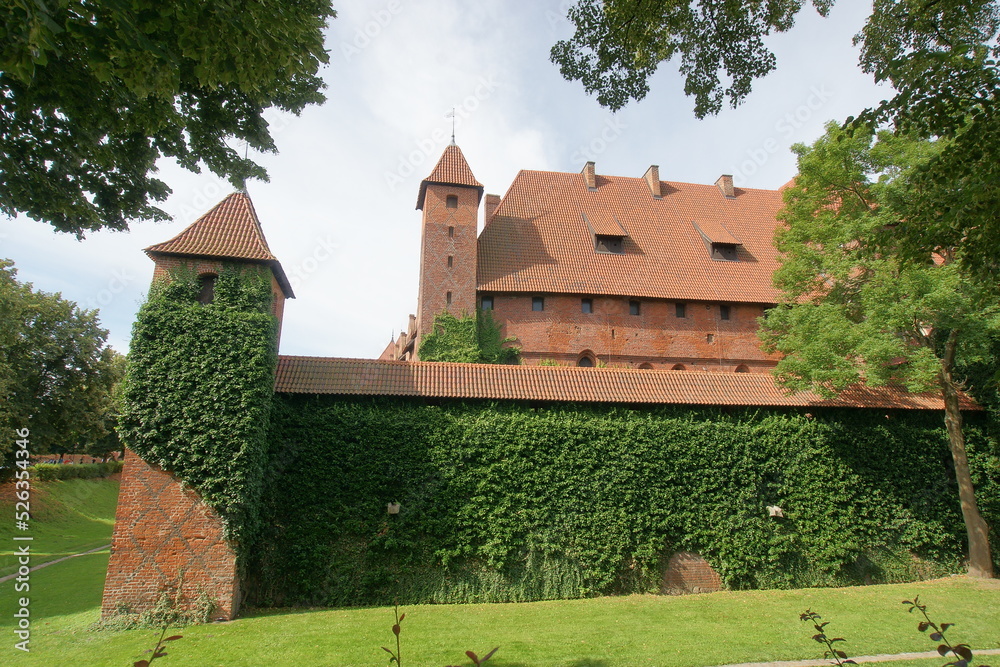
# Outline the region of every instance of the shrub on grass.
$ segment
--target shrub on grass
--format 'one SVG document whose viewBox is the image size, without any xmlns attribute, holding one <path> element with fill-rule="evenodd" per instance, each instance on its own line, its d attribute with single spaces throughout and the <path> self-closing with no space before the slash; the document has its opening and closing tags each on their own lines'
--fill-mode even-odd
<svg viewBox="0 0 1000 667">
<path fill-rule="evenodd" d="M 124 464 L 118 460 L 104 463 L 84 464 L 37 464 L 31 468 L 33 478 L 40 481 L 46 481 L 76 479 L 89 479 L 106 477 L 121 472 Z"/>
</svg>

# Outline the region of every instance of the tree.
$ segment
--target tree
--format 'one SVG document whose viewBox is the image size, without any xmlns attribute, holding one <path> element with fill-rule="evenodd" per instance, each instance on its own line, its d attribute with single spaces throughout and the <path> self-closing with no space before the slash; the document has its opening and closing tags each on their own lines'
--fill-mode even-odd
<svg viewBox="0 0 1000 667">
<path fill-rule="evenodd" d="M 60 296 L 33 290 L 31 284 L 18 282 L 12 262 L 0 259 L 0 430 L 8 434 L 14 429 L 29 428 L 31 453 L 47 453 L 55 447 L 65 451 L 82 444 L 90 444 L 107 434 L 107 418 L 111 405 L 111 392 L 115 379 L 115 358 L 121 356 L 105 345 L 108 332 L 99 326 L 97 311 L 85 311 Z M 0 453 L 8 464 L 12 453 L 10 437 L 0 440 Z"/>
<path fill-rule="evenodd" d="M 1000 285 L 1000 266 L 994 249 L 1000 246 L 1000 219 L 994 214 L 1000 204 L 1000 70 L 996 61 L 1000 55 L 1000 11 L 997 0 L 875 0 L 872 13 L 854 43 L 861 46 L 861 68 L 879 81 L 890 81 L 897 93 L 877 107 L 861 111 L 851 126 L 872 128 L 888 123 L 909 136 L 952 138 L 912 176 L 914 184 L 929 190 L 933 185 L 940 199 L 927 199 L 919 215 L 898 227 L 894 244 L 909 259 L 923 258 L 938 248 L 964 247 L 962 267 L 980 278 Z M 550 55 L 566 79 L 580 80 L 601 104 L 616 110 L 648 93 L 648 79 L 661 63 L 680 55 L 680 71 L 686 78 L 685 93 L 694 96 L 696 117 L 717 113 L 725 100 L 735 107 L 749 94 L 754 79 L 772 71 L 778 64 L 763 40 L 768 34 L 790 30 L 805 0 L 673 0 L 665 3 L 639 0 L 580 0 L 568 13 L 576 28 L 573 38 L 556 43 Z M 826 15 L 834 0 L 811 0 L 818 13 Z"/>
<path fill-rule="evenodd" d="M 189 3 L 176 1 L 0 0 L 0 211 L 10 216 L 20 213 L 81 237 L 88 231 L 105 227 L 124 231 L 132 219 L 167 219 L 166 214 L 151 202 L 163 201 L 171 191 L 163 182 L 150 176 L 159 157 L 172 157 L 182 166 L 197 173 L 203 164 L 238 187 L 248 178 L 268 178 L 262 167 L 240 155 L 226 140 L 236 139 L 259 151 L 276 151 L 263 112 L 271 107 L 298 114 L 306 105 L 324 102 L 318 66 L 328 62 L 321 34 L 327 20 L 335 15 L 328 0 L 309 0 L 292 3 L 268 0 L 245 3 Z"/>
<path fill-rule="evenodd" d="M 432 332 L 422 338 L 419 349 L 419 357 L 421 361 L 442 361 L 464 363 L 517 364 L 520 347 L 505 345 L 514 342 L 515 338 L 502 338 L 500 326 L 492 317 L 489 311 L 481 311 L 475 316 L 457 317 L 446 311 L 435 316 Z"/>
<path fill-rule="evenodd" d="M 797 145 L 799 176 L 785 194 L 785 208 L 779 216 L 786 226 L 776 233 L 776 244 L 783 257 L 774 278 L 783 295 L 780 304 L 765 315 L 760 333 L 766 350 L 784 354 L 775 371 L 780 381 L 791 389 L 814 388 L 830 395 L 860 381 L 875 386 L 897 382 L 912 391 L 937 390 L 943 398 L 947 431 L 969 543 L 969 574 L 992 578 L 993 569 L 987 525 L 978 511 L 963 435 L 956 367 L 987 358 L 1000 326 L 1000 303 L 993 288 L 971 278 L 959 268 L 961 249 L 943 249 L 916 262 L 893 250 L 899 226 L 914 222 L 914 211 L 920 210 L 923 194 L 913 183 L 924 165 L 949 149 L 949 140 L 919 141 L 889 133 L 849 132 L 829 123 L 826 135 L 810 147 Z"/>
</svg>

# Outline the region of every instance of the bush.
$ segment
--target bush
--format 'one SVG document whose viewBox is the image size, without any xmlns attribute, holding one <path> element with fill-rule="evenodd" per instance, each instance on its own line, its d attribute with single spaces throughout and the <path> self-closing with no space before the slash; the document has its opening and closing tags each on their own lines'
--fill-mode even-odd
<svg viewBox="0 0 1000 667">
<path fill-rule="evenodd" d="M 37 464 L 32 467 L 31 477 L 41 481 L 102 478 L 121 472 L 124 464 L 119 461 L 110 461 L 105 463 L 85 464 Z"/>
</svg>

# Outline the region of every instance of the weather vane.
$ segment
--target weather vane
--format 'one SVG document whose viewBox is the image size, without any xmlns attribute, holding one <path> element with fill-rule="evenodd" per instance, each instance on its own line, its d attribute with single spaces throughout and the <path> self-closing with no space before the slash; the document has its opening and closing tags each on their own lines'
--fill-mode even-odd
<svg viewBox="0 0 1000 667">
<path fill-rule="evenodd" d="M 451 145 L 456 145 L 455 136 L 455 116 L 456 118 L 455 110 L 454 106 L 451 111 L 447 113 L 445 117 L 452 119 L 452 128 Z"/>
</svg>

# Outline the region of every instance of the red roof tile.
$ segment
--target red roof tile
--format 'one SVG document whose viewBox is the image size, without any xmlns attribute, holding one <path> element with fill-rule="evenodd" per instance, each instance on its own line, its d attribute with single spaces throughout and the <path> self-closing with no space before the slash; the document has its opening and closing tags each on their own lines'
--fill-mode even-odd
<svg viewBox="0 0 1000 667">
<path fill-rule="evenodd" d="M 424 201 L 427 184 L 432 183 L 464 186 L 478 189 L 481 198 L 484 187 L 474 176 L 460 148 L 453 144 L 447 147 L 430 175 L 421 182 L 416 208 L 422 210 Z"/>
<path fill-rule="evenodd" d="M 249 196 L 242 192 L 234 192 L 170 240 L 143 249 L 150 257 L 159 254 L 228 259 L 248 260 L 265 263 L 271 266 L 286 297 L 293 297 L 292 290 L 280 264 L 268 247 L 261 225 Z"/>
<path fill-rule="evenodd" d="M 594 235 L 617 236 L 626 236 L 627 234 L 613 215 L 609 215 L 607 211 L 603 210 L 597 210 L 589 214 L 585 212 L 582 215 L 587 225 Z"/>
<path fill-rule="evenodd" d="M 777 226 L 776 215 L 783 205 L 779 191 L 736 188 L 734 198 L 724 197 L 716 186 L 662 181 L 662 199 L 654 198 L 645 179 L 599 175 L 597 190 L 588 191 L 582 174 L 530 171 L 521 171 L 479 237 L 478 290 L 488 292 L 568 293 L 634 297 L 776 304 L 779 294 L 770 278 L 779 265 L 772 237 Z M 622 254 L 596 253 L 589 228 L 580 222 L 584 212 L 588 219 L 616 220 L 627 233 Z M 739 243 L 738 261 L 715 261 L 693 222 L 721 242 Z"/>
<path fill-rule="evenodd" d="M 942 399 L 935 394 L 911 394 L 894 387 L 869 388 L 861 386 L 848 390 L 835 399 L 825 399 L 812 392 L 786 393 L 767 374 L 663 371 L 634 369 L 491 365 L 286 356 L 279 356 L 275 391 L 282 393 L 481 399 L 619 403 L 797 407 L 853 407 L 862 408 L 943 409 Z M 979 409 L 972 401 L 962 396 L 962 409 Z"/>
</svg>

